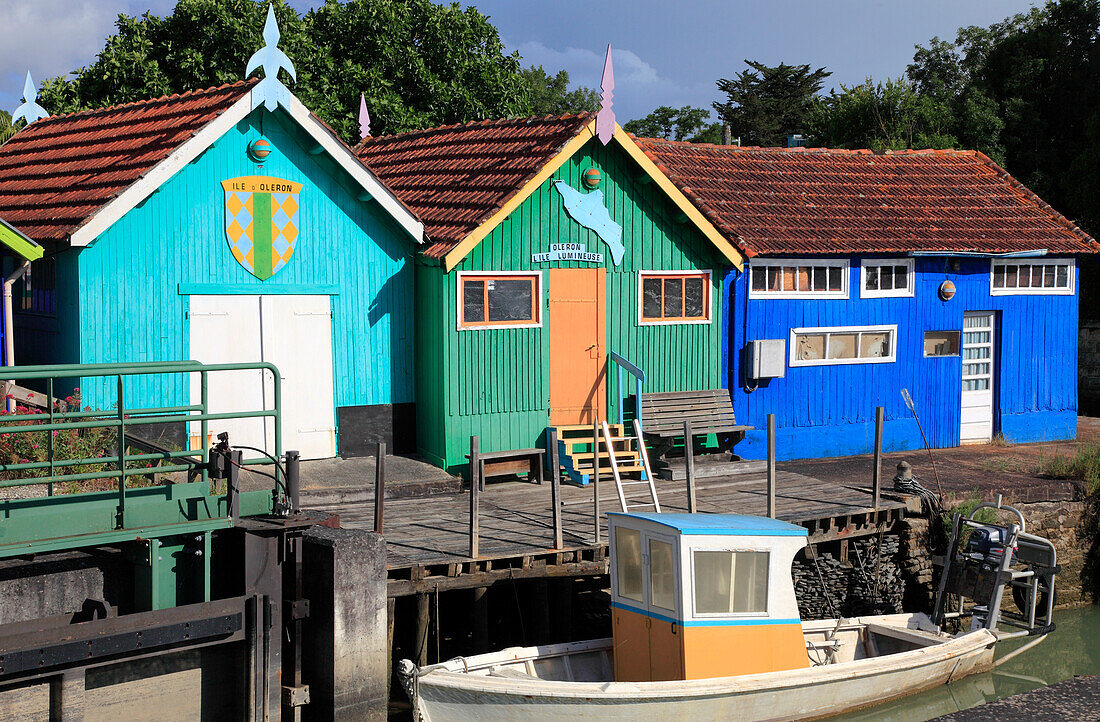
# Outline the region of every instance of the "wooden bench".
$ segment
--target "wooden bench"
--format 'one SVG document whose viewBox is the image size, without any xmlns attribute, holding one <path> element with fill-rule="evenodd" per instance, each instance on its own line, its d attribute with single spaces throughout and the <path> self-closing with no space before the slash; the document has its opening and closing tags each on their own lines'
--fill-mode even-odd
<svg viewBox="0 0 1100 722">
<path fill-rule="evenodd" d="M 691 421 L 692 436 L 712 434 L 717 436 L 721 450 L 728 450 L 744 436 L 744 432 L 754 427 L 736 424 L 730 392 L 726 389 L 642 394 L 642 421 L 643 433 L 648 439 L 656 441 L 655 455 L 660 456 L 667 452 L 676 440 L 684 437 L 684 421 Z M 695 452 L 690 440 L 685 440 L 685 454 L 690 447 Z"/>
<path fill-rule="evenodd" d="M 541 485 L 544 481 L 543 469 L 546 450 L 539 448 L 529 448 L 514 450 L 478 453 L 478 467 L 479 489 L 484 490 L 486 478 L 500 476 L 508 476 L 526 473 L 529 480 L 534 479 L 537 484 Z M 466 458 L 471 458 L 467 453 Z"/>
</svg>

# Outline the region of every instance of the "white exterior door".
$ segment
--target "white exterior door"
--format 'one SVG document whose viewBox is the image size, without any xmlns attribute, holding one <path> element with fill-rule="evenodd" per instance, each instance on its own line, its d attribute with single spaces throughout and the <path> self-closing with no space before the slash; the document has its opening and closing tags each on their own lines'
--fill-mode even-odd
<svg viewBox="0 0 1100 722">
<path fill-rule="evenodd" d="M 984 443 L 990 441 L 993 433 L 994 381 L 994 314 L 986 312 L 964 314 L 964 323 L 962 345 L 962 378 L 960 443 Z"/>
<path fill-rule="evenodd" d="M 264 360 L 274 363 L 279 369 L 282 377 L 282 449 L 297 449 L 303 459 L 330 458 L 336 456 L 335 415 L 330 297 L 326 295 L 295 296 L 285 295 L 273 295 L 261 297 L 261 311 Z M 269 376 L 265 376 L 269 387 L 265 394 L 273 404 L 273 392 Z M 268 424 L 270 445 L 274 446 L 273 419 Z"/>
<path fill-rule="evenodd" d="M 192 295 L 190 299 L 189 322 L 189 359 L 209 364 L 261 362 L 262 358 L 259 296 L 242 295 L 208 296 Z M 265 408 L 263 370 L 240 370 L 208 373 L 208 407 L 210 413 L 225 413 L 237 411 L 255 411 Z M 218 433 L 229 432 L 231 443 L 265 448 L 265 431 L 262 418 L 208 421 L 208 446 L 216 443 Z M 201 379 L 199 374 L 190 374 L 190 395 L 192 405 L 201 403 Z M 202 427 L 197 422 L 190 425 L 191 447 L 198 448 Z"/>
<path fill-rule="evenodd" d="M 282 377 L 282 449 L 298 449 L 303 459 L 332 458 L 336 452 L 330 297 L 326 295 L 238 295 L 204 296 L 192 295 L 190 299 L 190 358 L 203 363 L 239 363 L 265 361 L 275 364 Z M 208 377 L 208 402 L 212 413 L 269 409 L 274 408 L 274 389 L 270 371 L 211 372 Z M 207 443 L 215 443 L 218 432 L 229 431 L 231 444 L 253 446 L 274 454 L 274 419 L 210 421 Z M 199 403 L 201 390 L 197 374 L 191 381 L 191 403 Z M 197 443 L 200 430 L 196 422 L 191 431 L 193 445 Z"/>
</svg>

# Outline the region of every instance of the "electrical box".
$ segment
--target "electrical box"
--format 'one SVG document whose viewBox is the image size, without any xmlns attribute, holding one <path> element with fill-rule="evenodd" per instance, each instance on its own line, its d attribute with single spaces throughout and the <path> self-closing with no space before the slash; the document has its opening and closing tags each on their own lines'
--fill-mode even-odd
<svg viewBox="0 0 1100 722">
<path fill-rule="evenodd" d="M 785 376 L 786 360 L 786 343 L 784 339 L 751 340 L 748 345 L 747 373 L 747 377 L 752 379 L 781 378 Z"/>
</svg>

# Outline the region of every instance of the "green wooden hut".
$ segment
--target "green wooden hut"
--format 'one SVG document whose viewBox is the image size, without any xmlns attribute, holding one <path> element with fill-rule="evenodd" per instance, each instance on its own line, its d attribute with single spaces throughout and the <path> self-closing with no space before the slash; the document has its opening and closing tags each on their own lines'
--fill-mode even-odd
<svg viewBox="0 0 1100 722">
<path fill-rule="evenodd" d="M 594 114 L 484 121 L 367 139 L 356 149 L 361 160 L 425 223 L 426 243 L 416 260 L 416 380 L 418 448 L 425 457 L 448 470 L 464 465 L 471 435 L 478 435 L 483 452 L 544 446 L 550 425 L 566 433 L 605 419 L 618 420 L 636 387 L 634 375 L 619 372 L 636 366 L 644 375 L 644 393 L 721 389 L 721 280 L 726 270 L 741 267 L 742 255 L 684 196 L 618 125 L 606 146 L 598 139 Z"/>
</svg>

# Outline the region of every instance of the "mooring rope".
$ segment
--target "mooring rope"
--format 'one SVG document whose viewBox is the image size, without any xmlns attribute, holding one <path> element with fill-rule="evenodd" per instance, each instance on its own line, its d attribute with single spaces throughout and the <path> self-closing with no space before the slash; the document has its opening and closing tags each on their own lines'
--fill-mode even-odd
<svg viewBox="0 0 1100 722">
<path fill-rule="evenodd" d="M 939 496 L 921 484 L 918 476 L 914 474 L 911 478 L 905 478 L 899 473 L 893 479 L 893 487 L 895 491 L 920 497 L 922 501 L 922 505 L 927 507 L 930 515 L 940 515 L 943 510 Z"/>
</svg>

